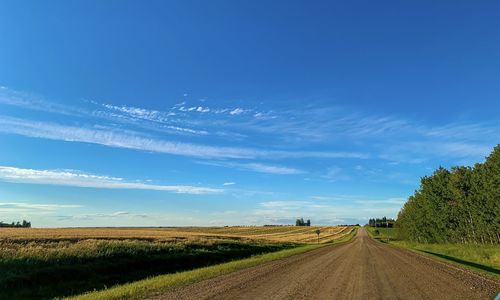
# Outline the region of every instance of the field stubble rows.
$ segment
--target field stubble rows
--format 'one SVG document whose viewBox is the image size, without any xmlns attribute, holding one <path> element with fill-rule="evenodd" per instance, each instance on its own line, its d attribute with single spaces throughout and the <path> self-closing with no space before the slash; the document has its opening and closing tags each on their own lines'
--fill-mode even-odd
<svg viewBox="0 0 500 300">
<path fill-rule="evenodd" d="M 0 229 L 0 288 L 8 293 L 0 293 L 0 298 L 30 298 L 36 295 L 40 298 L 47 298 L 72 295 L 95 289 L 100 289 L 157 275 L 187 270 L 275 251 L 292 248 L 302 244 L 317 243 L 316 229 L 320 229 L 320 243 L 326 243 L 341 239 L 353 231 L 353 226 L 312 227 L 278 226 L 249 227 L 223 227 L 199 228 L 195 227 L 177 228 L 89 228 L 33 229 L 9 228 Z"/>
<path fill-rule="evenodd" d="M 302 227 L 290 226 L 267 226 L 263 227 L 251 226 L 240 226 L 236 227 L 183 227 L 161 228 L 72 228 L 50 229 L 38 229 L 10 228 L 0 229 L 0 240 L 49 242 L 61 240 L 76 241 L 88 239 L 123 240 L 127 239 L 142 240 L 180 241 L 185 240 L 193 240 L 195 241 L 217 239 L 246 239 L 276 242 L 308 243 L 317 241 L 316 229 L 320 229 L 320 241 L 327 243 L 339 238 L 349 233 L 353 227 L 349 226 L 306 226 Z"/>
</svg>

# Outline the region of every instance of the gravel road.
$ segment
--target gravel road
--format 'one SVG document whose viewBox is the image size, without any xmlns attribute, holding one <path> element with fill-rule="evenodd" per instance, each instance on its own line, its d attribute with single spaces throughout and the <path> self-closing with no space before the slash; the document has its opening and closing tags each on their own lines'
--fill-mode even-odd
<svg viewBox="0 0 500 300">
<path fill-rule="evenodd" d="M 488 279 L 466 270 L 402 249 L 400 249 L 372 240 L 362 227 L 352 242 L 341 245 L 324 247 L 316 250 L 242 270 L 230 274 L 196 283 L 161 295 L 156 299 L 327 299 L 491 299 L 500 288 L 500 280 Z"/>
</svg>

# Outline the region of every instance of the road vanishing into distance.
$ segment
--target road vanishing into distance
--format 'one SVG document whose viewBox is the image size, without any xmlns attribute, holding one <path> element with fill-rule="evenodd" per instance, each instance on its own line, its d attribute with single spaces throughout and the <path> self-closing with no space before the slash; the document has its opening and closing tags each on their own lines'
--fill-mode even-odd
<svg viewBox="0 0 500 300">
<path fill-rule="evenodd" d="M 393 247 L 371 239 L 363 228 L 360 228 L 356 237 L 349 243 L 333 246 L 328 246 L 304 253 L 235 272 L 180 288 L 159 296 L 159 299 L 326 299 L 491 299 L 500 288 L 500 280 L 486 278 L 469 271 L 406 250 Z"/>
</svg>

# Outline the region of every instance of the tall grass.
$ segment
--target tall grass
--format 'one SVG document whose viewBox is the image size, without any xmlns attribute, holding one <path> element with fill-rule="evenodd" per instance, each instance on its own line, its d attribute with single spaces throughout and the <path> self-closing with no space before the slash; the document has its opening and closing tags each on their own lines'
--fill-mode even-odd
<svg viewBox="0 0 500 300">
<path fill-rule="evenodd" d="M 500 246 L 487 244 L 425 244 L 402 241 L 394 241 L 393 244 L 399 246 L 416 250 L 464 265 L 470 267 L 495 274 L 500 276 Z"/>
<path fill-rule="evenodd" d="M 413 250 L 458 264 L 465 267 L 488 273 L 495 276 L 500 276 L 500 246 L 488 244 L 453 244 L 449 243 L 445 244 L 427 243 L 429 244 L 405 241 L 397 239 L 396 229 L 392 228 L 377 228 L 365 226 L 370 236 L 383 242 L 388 242 L 393 245 Z"/>
</svg>

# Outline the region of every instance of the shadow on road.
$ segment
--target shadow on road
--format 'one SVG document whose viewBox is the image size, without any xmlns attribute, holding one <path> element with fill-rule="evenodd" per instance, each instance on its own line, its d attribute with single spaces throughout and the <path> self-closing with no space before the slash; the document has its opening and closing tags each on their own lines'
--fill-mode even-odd
<svg viewBox="0 0 500 300">
<path fill-rule="evenodd" d="M 500 275 L 500 270 L 499 270 L 495 268 L 483 265 L 476 263 L 463 260 L 457 258 L 429 251 L 419 250 L 425 253 L 431 254 L 445 259 L 469 266 L 496 274 Z"/>
</svg>

